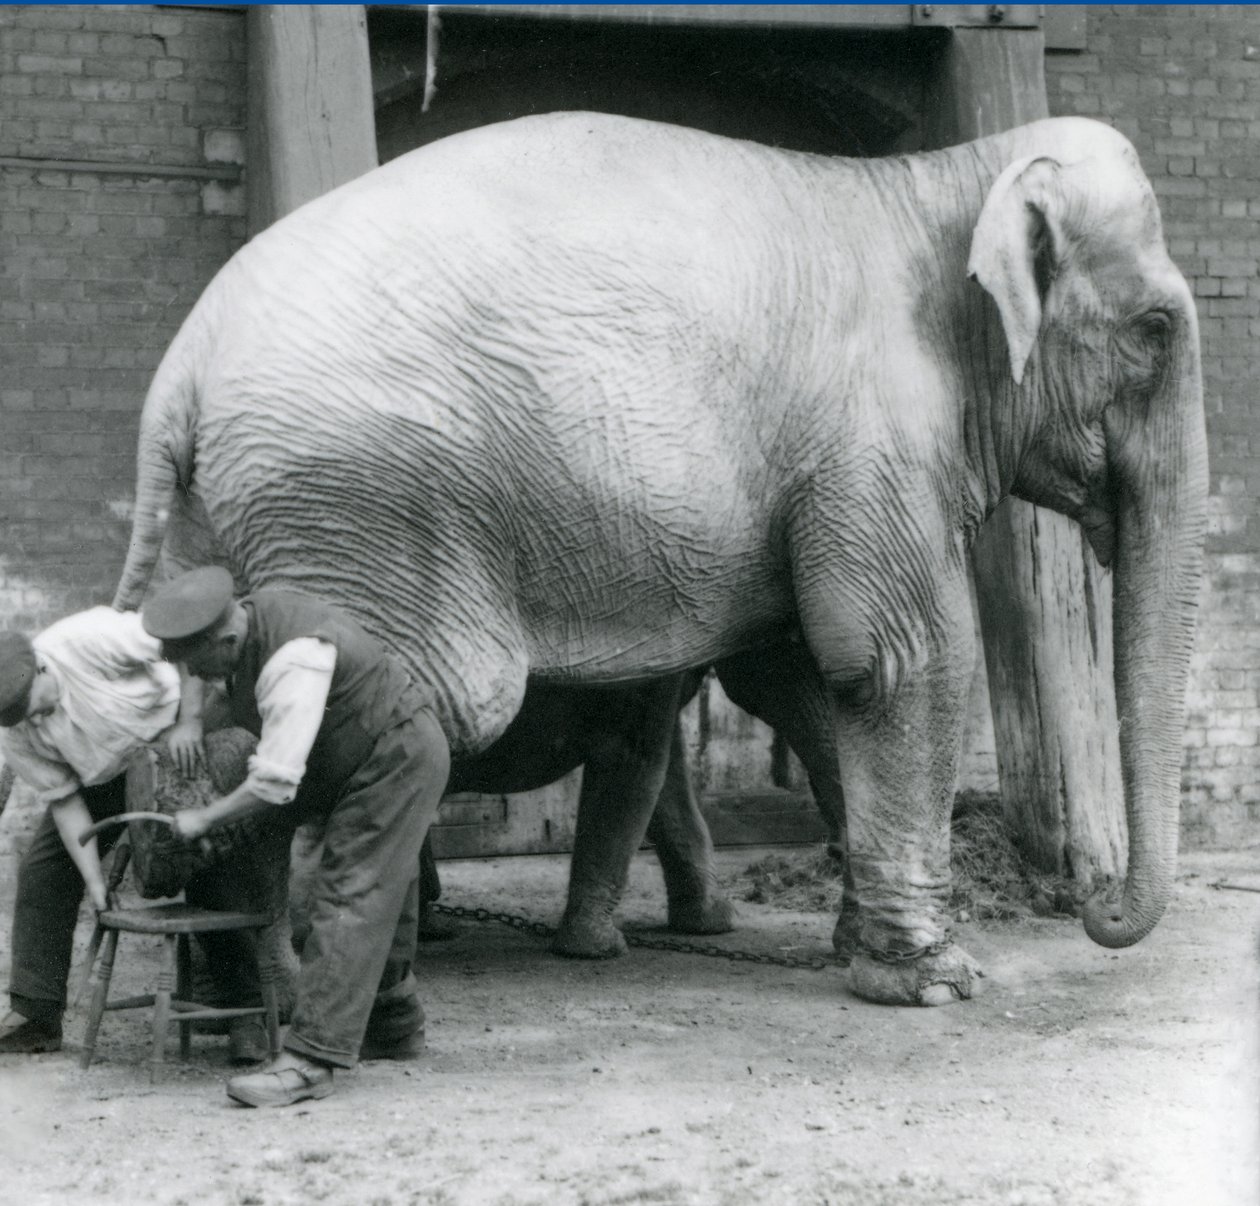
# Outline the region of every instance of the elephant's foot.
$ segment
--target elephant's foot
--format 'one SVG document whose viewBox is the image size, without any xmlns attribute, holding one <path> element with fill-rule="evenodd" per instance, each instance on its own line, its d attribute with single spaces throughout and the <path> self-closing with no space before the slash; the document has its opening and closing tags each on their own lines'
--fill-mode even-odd
<svg viewBox="0 0 1260 1206">
<path fill-rule="evenodd" d="M 628 947 L 626 940 L 607 915 L 581 914 L 571 917 L 565 914 L 550 945 L 551 952 L 568 958 L 583 959 L 605 959 L 619 957 L 627 953 Z"/>
<path fill-rule="evenodd" d="M 735 910 L 731 901 L 720 894 L 712 893 L 705 896 L 679 900 L 670 900 L 668 910 L 668 928 L 676 932 L 694 935 L 710 935 L 728 933 L 734 929 Z"/>
<path fill-rule="evenodd" d="M 977 962 L 960 947 L 951 943 L 940 950 L 910 959 L 891 961 L 873 956 L 869 951 L 859 950 L 853 955 L 850 967 L 850 989 L 858 996 L 876 1003 L 902 1005 L 942 1005 L 980 995 L 984 973 Z"/>
</svg>

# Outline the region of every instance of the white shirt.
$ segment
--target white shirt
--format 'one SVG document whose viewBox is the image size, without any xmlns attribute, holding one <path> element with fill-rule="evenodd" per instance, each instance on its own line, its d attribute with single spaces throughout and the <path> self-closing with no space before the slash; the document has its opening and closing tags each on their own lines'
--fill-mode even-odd
<svg viewBox="0 0 1260 1206">
<path fill-rule="evenodd" d="M 58 699 L 51 712 L 0 731 L 0 749 L 16 774 L 35 790 L 44 803 L 53 803 L 74 794 L 81 787 L 104 783 L 120 774 L 129 756 L 175 722 L 181 697 L 178 669 L 161 659 L 160 642 L 143 631 L 138 614 L 101 606 L 64 618 L 32 639 L 36 662 L 58 685 Z"/>
<path fill-rule="evenodd" d="M 259 743 L 249 762 L 248 789 L 260 798 L 276 805 L 292 802 L 305 772 L 307 760 L 322 723 L 336 660 L 336 646 L 316 637 L 301 637 L 284 643 L 265 663 L 255 685 L 255 696 L 262 725 Z"/>
</svg>

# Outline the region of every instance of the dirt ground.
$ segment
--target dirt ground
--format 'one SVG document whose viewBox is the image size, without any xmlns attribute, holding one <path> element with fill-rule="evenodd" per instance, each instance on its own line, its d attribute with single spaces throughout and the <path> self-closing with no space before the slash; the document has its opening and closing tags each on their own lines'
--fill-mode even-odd
<svg viewBox="0 0 1260 1206">
<path fill-rule="evenodd" d="M 0 1199 L 16 1203 L 278 1204 L 773 1203 L 1047 1206 L 1253 1206 L 1260 1201 L 1260 1061 L 1257 953 L 1260 895 L 1211 888 L 1220 879 L 1260 888 L 1260 850 L 1184 856 L 1174 902 L 1156 932 L 1134 949 L 1112 953 L 1091 944 L 1073 919 L 968 922 L 960 935 L 990 973 L 984 997 L 934 1011 L 869 1006 L 846 993 L 842 968 L 798 969 L 639 949 L 617 962 L 576 964 L 550 957 L 541 938 L 500 925 L 465 922 L 456 938 L 421 953 L 430 1051 L 412 1064 L 373 1063 L 339 1076 L 332 1098 L 283 1110 L 253 1111 L 233 1106 L 224 1095 L 226 1039 L 197 1037 L 192 1062 L 148 1083 L 144 1014 L 107 1014 L 96 1064 L 80 1073 L 73 1057 L 84 1015 L 69 1016 L 66 1051 L 47 1057 L 0 1057 Z M 565 859 L 537 857 L 444 863 L 445 901 L 555 919 L 563 894 Z M 718 941 L 729 948 L 806 957 L 829 954 L 830 918 L 741 903 L 739 932 Z M 651 854 L 640 855 L 623 914 L 630 928 L 659 925 L 663 892 Z M 138 992 L 154 965 L 146 939 L 126 939 L 115 983 Z M 745 867 L 763 851 L 725 850 L 719 857 L 733 895 L 746 890 Z M 0 857 L 0 916 L 10 917 L 14 859 Z M 0 948 L 0 978 L 8 971 L 7 932 Z"/>
</svg>

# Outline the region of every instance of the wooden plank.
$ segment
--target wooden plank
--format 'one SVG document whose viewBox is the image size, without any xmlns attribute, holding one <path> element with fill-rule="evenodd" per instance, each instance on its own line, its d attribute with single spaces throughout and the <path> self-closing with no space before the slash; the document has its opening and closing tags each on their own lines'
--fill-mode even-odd
<svg viewBox="0 0 1260 1206">
<path fill-rule="evenodd" d="M 580 769 L 556 783 L 534 791 L 509 795 L 462 794 L 444 799 L 432 830 L 435 855 L 439 858 L 483 857 L 530 853 L 566 853 L 572 850 L 581 773 Z"/>
<path fill-rule="evenodd" d="M 707 794 L 701 798 L 701 807 L 715 845 L 721 846 L 822 843 L 828 839 L 826 829 L 810 794 L 783 790 L 752 794 L 745 792 Z"/>
<path fill-rule="evenodd" d="M 566 4 L 544 5 L 514 4 L 460 4 L 443 10 L 454 16 L 468 14 L 493 17 L 505 16 L 593 22 L 625 22 L 660 25 L 790 27 L 869 29 L 909 28 L 912 20 L 912 5 L 777 4 Z M 390 11 L 410 10 L 425 14 L 429 5 L 387 5 Z"/>
<path fill-rule="evenodd" d="M 1044 39 L 1040 31 L 961 29 L 953 31 L 935 78 L 928 83 L 924 131 L 928 146 L 950 146 L 1048 116 L 1044 69 Z"/>
<path fill-rule="evenodd" d="M 1043 871 L 1072 875 L 1086 884 L 1098 875 L 1116 875 L 1125 861 L 1124 817 L 1112 672 L 1111 584 L 1084 543 L 1079 527 L 1066 517 L 1010 499 L 986 523 L 973 550 L 977 600 L 986 661 L 1000 783 L 1007 816 L 1024 851 Z M 1049 115 L 1044 82 L 1044 39 L 1040 31 L 956 30 L 929 92 L 929 135 L 937 146 L 962 142 Z"/>
<path fill-rule="evenodd" d="M 363 5 L 259 5 L 247 9 L 248 83 L 248 181 L 250 234 L 254 234 L 302 204 L 376 166 L 377 158 L 365 11 Z"/>
<path fill-rule="evenodd" d="M 69 160 L 22 156 L 0 156 L 0 167 L 4 167 L 34 171 L 52 171 L 104 175 L 126 175 L 138 177 L 203 179 L 236 183 L 241 179 L 242 171 L 240 165 L 227 163 L 210 166 L 107 161 L 103 160 Z"/>
</svg>

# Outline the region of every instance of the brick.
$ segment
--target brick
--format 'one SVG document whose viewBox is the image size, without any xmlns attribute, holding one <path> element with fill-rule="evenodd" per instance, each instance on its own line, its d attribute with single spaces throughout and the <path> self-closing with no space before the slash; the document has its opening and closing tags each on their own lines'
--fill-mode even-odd
<svg viewBox="0 0 1260 1206">
<path fill-rule="evenodd" d="M 34 75 L 48 74 L 74 75 L 84 70 L 84 59 L 77 56 L 57 56 L 42 54 L 22 54 L 17 57 L 16 67 L 18 71 Z"/>
</svg>

